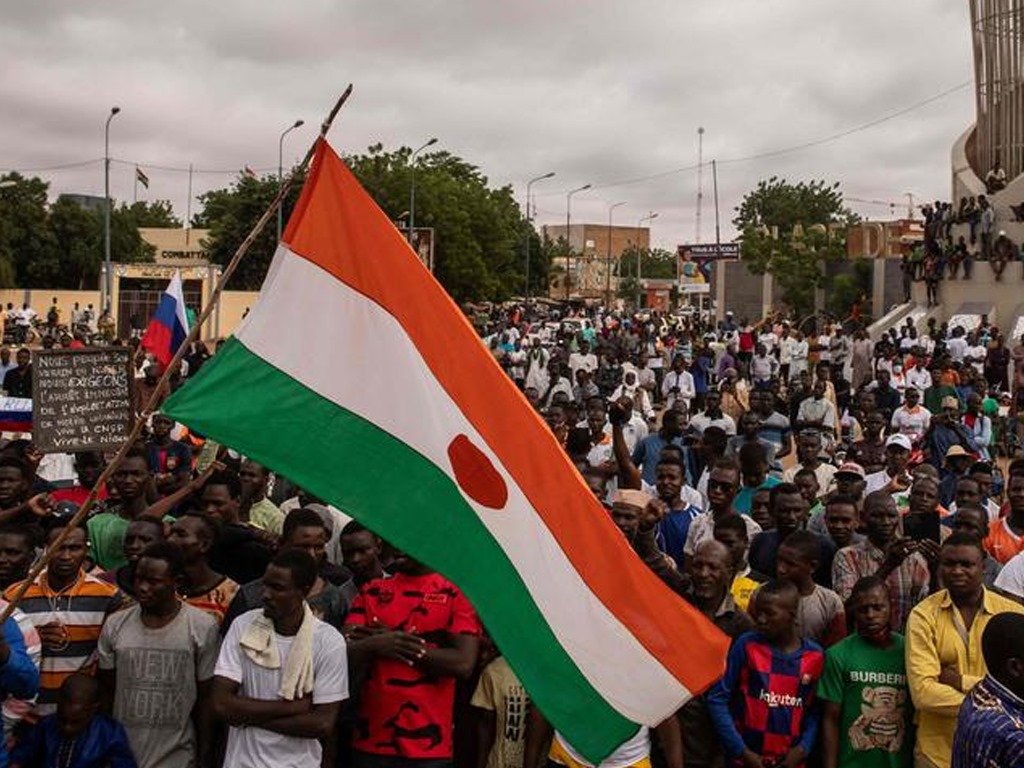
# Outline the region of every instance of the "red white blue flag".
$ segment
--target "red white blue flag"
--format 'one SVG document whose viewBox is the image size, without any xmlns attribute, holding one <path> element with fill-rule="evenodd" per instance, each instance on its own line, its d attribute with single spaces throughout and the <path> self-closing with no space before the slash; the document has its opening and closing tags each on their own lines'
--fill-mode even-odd
<svg viewBox="0 0 1024 768">
<path fill-rule="evenodd" d="M 141 340 L 142 347 L 164 365 L 169 364 L 177 349 L 187 336 L 189 328 L 182 286 L 180 271 L 176 271 L 168 286 L 162 294 L 156 310 Z"/>
</svg>

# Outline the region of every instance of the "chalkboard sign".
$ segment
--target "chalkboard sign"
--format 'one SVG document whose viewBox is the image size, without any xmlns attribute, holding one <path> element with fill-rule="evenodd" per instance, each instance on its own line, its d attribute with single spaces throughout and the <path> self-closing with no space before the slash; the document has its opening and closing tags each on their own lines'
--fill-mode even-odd
<svg viewBox="0 0 1024 768">
<path fill-rule="evenodd" d="M 129 349 L 121 347 L 96 347 L 98 348 L 41 350 L 33 353 L 33 442 L 44 452 L 71 452 L 89 450 L 111 450 L 119 448 L 132 428 L 132 380 Z"/>
</svg>

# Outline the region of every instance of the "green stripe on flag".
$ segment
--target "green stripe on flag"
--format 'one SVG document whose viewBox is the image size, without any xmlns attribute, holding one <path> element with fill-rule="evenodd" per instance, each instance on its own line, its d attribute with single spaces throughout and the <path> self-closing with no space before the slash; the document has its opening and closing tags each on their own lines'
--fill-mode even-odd
<svg viewBox="0 0 1024 768">
<path fill-rule="evenodd" d="M 250 456 L 352 516 L 388 540 L 452 579 L 467 595 L 500 648 L 542 712 L 580 753 L 596 764 L 635 734 L 639 726 L 621 715 L 586 680 L 547 624 L 515 567 L 446 474 L 425 457 L 375 425 L 325 399 L 260 358 L 233 336 L 201 370 L 163 404 L 163 411 L 194 430 Z"/>
</svg>

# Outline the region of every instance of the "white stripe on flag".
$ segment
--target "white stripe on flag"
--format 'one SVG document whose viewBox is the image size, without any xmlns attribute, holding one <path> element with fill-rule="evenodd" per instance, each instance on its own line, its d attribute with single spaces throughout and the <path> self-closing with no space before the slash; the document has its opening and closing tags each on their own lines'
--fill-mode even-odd
<svg viewBox="0 0 1024 768">
<path fill-rule="evenodd" d="M 633 721 L 654 726 L 674 712 L 690 693 L 594 595 L 515 482 L 438 382 L 398 322 L 378 305 L 281 244 L 261 291 L 260 299 L 237 336 L 248 349 L 321 396 L 375 424 L 414 449 L 452 478 L 446 446 L 458 434 L 464 434 L 489 457 L 508 487 L 510 500 L 501 512 L 483 508 L 462 494 L 512 561 L 551 628 L 587 680 L 619 712 Z"/>
</svg>

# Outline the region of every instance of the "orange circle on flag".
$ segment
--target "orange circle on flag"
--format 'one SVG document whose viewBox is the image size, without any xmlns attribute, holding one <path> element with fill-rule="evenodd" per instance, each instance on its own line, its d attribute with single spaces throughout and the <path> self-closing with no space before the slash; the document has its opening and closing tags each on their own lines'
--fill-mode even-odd
<svg viewBox="0 0 1024 768">
<path fill-rule="evenodd" d="M 470 441 L 466 435 L 458 434 L 449 445 L 447 451 L 458 485 L 472 500 L 483 506 L 493 509 L 502 509 L 508 500 L 508 489 L 503 479 L 488 457 Z"/>
</svg>

